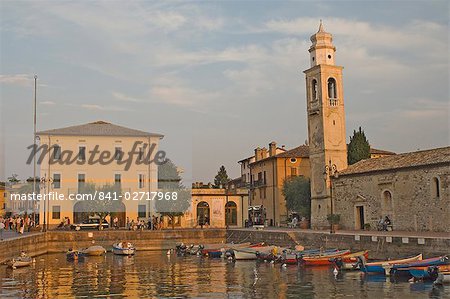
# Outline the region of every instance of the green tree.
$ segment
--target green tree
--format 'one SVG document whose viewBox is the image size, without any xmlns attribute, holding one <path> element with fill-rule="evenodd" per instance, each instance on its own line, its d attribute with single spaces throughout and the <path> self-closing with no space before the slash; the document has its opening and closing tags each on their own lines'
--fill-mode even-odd
<svg viewBox="0 0 450 299">
<path fill-rule="evenodd" d="M 92 216 L 98 215 L 100 219 L 100 223 L 103 223 L 106 217 L 112 213 L 119 212 L 123 209 L 123 204 L 120 196 L 122 193 L 120 185 L 112 184 L 107 184 L 100 186 L 98 186 L 91 182 L 87 182 L 79 191 L 80 194 L 90 194 L 93 196 L 97 194 L 93 200 L 85 200 L 79 203 L 81 205 L 78 210 L 89 214 Z M 101 224 L 98 229 L 102 229 Z"/>
<path fill-rule="evenodd" d="M 169 217 L 173 229 L 175 225 L 175 217 L 184 215 L 184 214 L 189 208 L 191 204 L 191 193 L 182 183 L 182 179 L 179 171 L 176 165 L 171 160 L 167 159 L 165 163 L 158 166 L 158 188 L 160 192 L 166 193 L 170 193 L 171 195 L 169 199 L 161 199 L 155 198 L 155 209 L 160 215 Z M 174 194 L 176 194 L 176 199 L 174 199 Z"/>
<path fill-rule="evenodd" d="M 302 176 L 294 176 L 284 180 L 282 189 L 282 193 L 285 198 L 288 211 L 296 212 L 305 217 L 310 219 L 311 209 L 311 203 L 310 180 Z"/>
<path fill-rule="evenodd" d="M 222 186 L 224 189 L 230 180 L 227 174 L 227 172 L 224 166 L 222 165 L 219 169 L 218 173 L 217 174 L 214 179 L 214 182 L 215 188 L 219 188 Z"/>
<path fill-rule="evenodd" d="M 367 139 L 363 130 L 359 126 L 359 131 L 354 130 L 353 136 L 350 137 L 350 142 L 348 146 L 348 164 L 350 165 L 355 163 L 361 160 L 370 158 L 370 145 Z"/>
</svg>

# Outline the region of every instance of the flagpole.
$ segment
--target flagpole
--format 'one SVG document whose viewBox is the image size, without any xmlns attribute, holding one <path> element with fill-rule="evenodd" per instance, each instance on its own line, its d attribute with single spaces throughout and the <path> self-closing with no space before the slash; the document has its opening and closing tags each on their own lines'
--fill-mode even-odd
<svg viewBox="0 0 450 299">
<path fill-rule="evenodd" d="M 33 117 L 33 121 L 34 127 L 33 138 L 34 152 L 36 149 L 36 141 L 37 115 L 37 79 L 37 75 L 35 75 L 34 78 L 34 103 L 33 108 L 34 106 Z M 33 158 L 33 193 L 35 199 L 36 193 L 36 153 L 35 151 Z M 32 204 L 34 217 L 34 223 L 36 226 L 36 216 L 35 203 L 37 203 L 33 200 Z"/>
</svg>

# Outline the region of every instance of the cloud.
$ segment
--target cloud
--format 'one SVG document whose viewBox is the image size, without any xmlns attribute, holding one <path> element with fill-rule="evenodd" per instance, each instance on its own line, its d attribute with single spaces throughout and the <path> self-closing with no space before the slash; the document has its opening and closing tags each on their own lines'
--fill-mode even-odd
<svg viewBox="0 0 450 299">
<path fill-rule="evenodd" d="M 47 105 L 52 106 L 50 105 L 55 105 L 56 103 L 52 101 L 41 101 L 43 102 L 39 102 L 38 104 L 43 105 Z"/>
<path fill-rule="evenodd" d="M 27 74 L 16 74 L 12 75 L 0 75 L 0 82 L 1 84 L 10 85 L 16 85 L 20 86 L 27 87 L 32 85 L 34 79 L 31 75 Z"/>
<path fill-rule="evenodd" d="M 94 111 L 113 111 L 117 112 L 126 111 L 133 111 L 131 110 L 126 108 L 110 106 L 103 106 L 96 104 L 83 104 L 79 107 L 89 110 Z"/>
<path fill-rule="evenodd" d="M 112 96 L 116 99 L 120 101 L 131 102 L 137 103 L 142 102 L 143 102 L 143 100 L 138 98 L 132 97 L 119 92 L 114 91 L 110 93 L 112 94 Z"/>
</svg>

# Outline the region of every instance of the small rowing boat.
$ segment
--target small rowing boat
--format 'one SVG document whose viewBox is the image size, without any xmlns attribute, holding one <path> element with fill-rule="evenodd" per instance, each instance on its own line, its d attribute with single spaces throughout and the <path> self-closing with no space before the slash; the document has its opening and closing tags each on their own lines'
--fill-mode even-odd
<svg viewBox="0 0 450 299">
<path fill-rule="evenodd" d="M 84 254 L 77 250 L 69 249 L 66 253 L 66 257 L 67 261 L 83 261 L 84 259 Z"/>
<path fill-rule="evenodd" d="M 439 256 L 441 257 L 437 257 L 425 259 L 418 261 L 416 261 L 409 263 L 396 264 L 391 267 L 390 273 L 391 275 L 404 276 L 409 276 L 413 274 L 409 272 L 412 267 L 413 268 L 427 268 L 433 266 L 439 266 L 448 265 L 450 262 L 448 256 Z"/>
<path fill-rule="evenodd" d="M 369 259 L 368 258 L 368 250 L 364 251 L 362 251 L 342 256 L 343 257 L 331 258 L 330 260 L 335 266 L 336 269 L 341 270 L 358 270 L 359 268 L 359 257 L 364 257 L 365 260 Z"/>
<path fill-rule="evenodd" d="M 261 247 L 238 248 L 233 248 L 234 254 L 234 258 L 237 260 L 256 260 L 257 258 L 257 254 L 261 253 L 262 254 L 268 254 L 272 252 L 276 247 L 277 246 L 263 246 Z"/>
<path fill-rule="evenodd" d="M 80 252 L 88 256 L 98 256 L 102 255 L 106 253 L 106 249 L 103 247 L 98 245 L 94 245 L 87 248 L 80 250 Z"/>
<path fill-rule="evenodd" d="M 13 269 L 29 266 L 33 263 L 33 259 L 24 252 L 21 252 L 21 255 L 18 257 L 14 258 L 7 263 L 8 266 Z"/>
<path fill-rule="evenodd" d="M 121 242 L 113 244 L 112 248 L 112 252 L 117 255 L 134 255 L 136 250 L 136 249 L 132 243 L 124 241 Z"/>
<path fill-rule="evenodd" d="M 419 254 L 419 255 L 403 259 L 383 261 L 374 262 L 366 263 L 364 258 L 359 258 L 360 260 L 360 270 L 366 273 L 379 274 L 389 274 L 391 269 L 394 265 L 411 263 L 415 261 L 419 261 L 423 259 L 423 258 L 422 254 Z"/>
<path fill-rule="evenodd" d="M 316 255 L 306 256 L 300 257 L 299 262 L 304 265 L 307 266 L 321 266 L 330 265 L 333 263 L 329 260 L 335 258 L 342 257 L 349 254 L 351 250 L 339 250 L 341 251 L 327 253 Z"/>
</svg>

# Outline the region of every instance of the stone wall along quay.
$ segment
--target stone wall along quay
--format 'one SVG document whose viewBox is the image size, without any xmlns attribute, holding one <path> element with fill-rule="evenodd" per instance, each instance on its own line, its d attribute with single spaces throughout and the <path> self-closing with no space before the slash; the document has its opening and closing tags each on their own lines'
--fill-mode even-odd
<svg viewBox="0 0 450 299">
<path fill-rule="evenodd" d="M 212 244 L 225 242 L 226 238 L 226 233 L 225 229 L 210 229 L 200 230 L 181 229 L 177 230 L 141 231 L 129 231 L 125 230 L 109 231 L 50 231 L 46 233 L 41 233 L 5 240 L 0 242 L 2 249 L 0 252 L 0 264 L 19 255 L 22 250 L 34 257 L 45 253 L 64 252 L 71 248 L 80 249 L 90 246 L 94 244 L 103 246 L 108 250 L 112 249 L 112 244 L 121 241 L 129 241 L 133 243 L 138 250 L 166 250 L 175 247 L 176 244 L 182 242 L 186 244 Z"/>
</svg>

